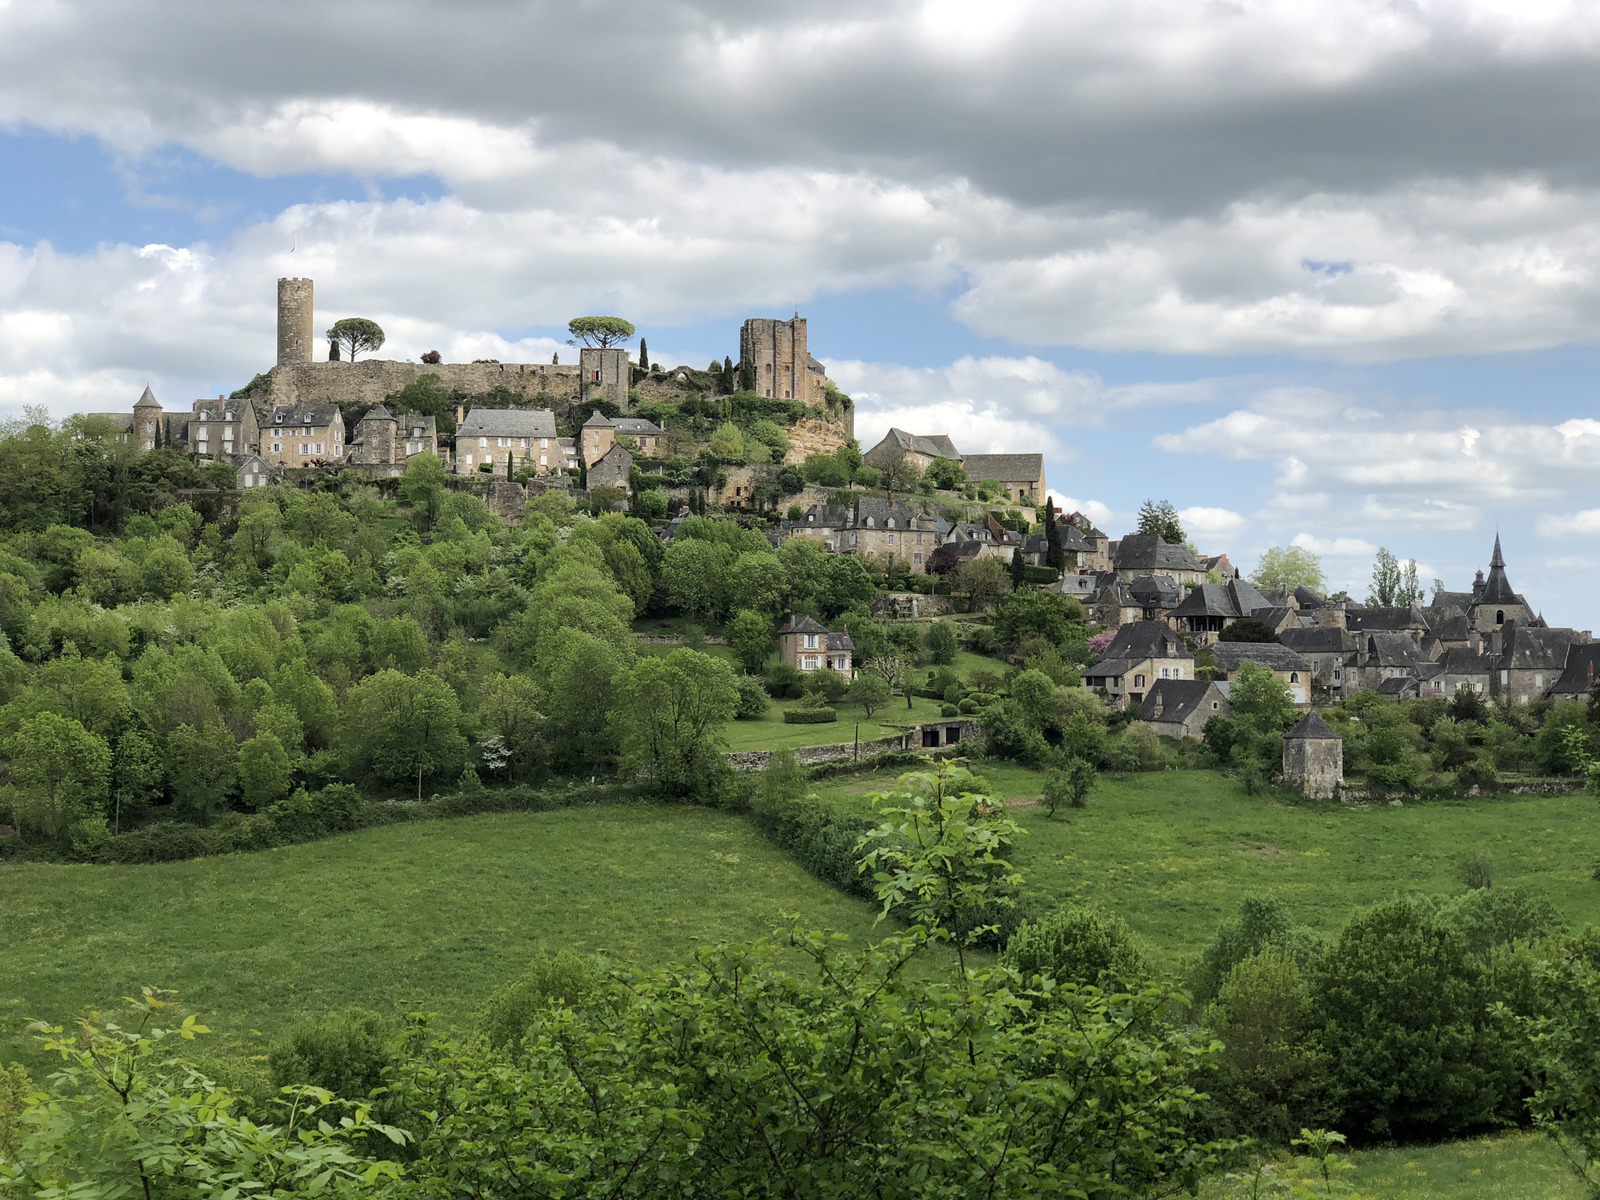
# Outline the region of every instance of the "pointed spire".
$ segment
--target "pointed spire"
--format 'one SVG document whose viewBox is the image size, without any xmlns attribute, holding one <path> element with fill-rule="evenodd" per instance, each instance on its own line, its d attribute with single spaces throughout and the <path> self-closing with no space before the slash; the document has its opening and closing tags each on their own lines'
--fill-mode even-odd
<svg viewBox="0 0 1600 1200">
<path fill-rule="evenodd" d="M 1504 568 L 1506 564 L 1503 558 L 1499 534 L 1496 533 L 1493 555 L 1490 564 L 1491 568 Z"/>
<path fill-rule="evenodd" d="M 160 407 L 159 403 L 154 396 L 151 388 L 147 382 L 147 385 L 138 401 L 136 403 L 135 407 Z"/>
</svg>

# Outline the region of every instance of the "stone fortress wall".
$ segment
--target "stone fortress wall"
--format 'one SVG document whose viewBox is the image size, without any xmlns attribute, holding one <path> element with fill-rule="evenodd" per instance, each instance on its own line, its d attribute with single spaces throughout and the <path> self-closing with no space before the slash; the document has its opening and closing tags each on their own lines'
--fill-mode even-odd
<svg viewBox="0 0 1600 1200">
<path fill-rule="evenodd" d="M 279 405 L 305 402 L 377 405 L 425 374 L 437 375 L 441 389 L 480 396 L 501 387 L 531 401 L 541 392 L 560 401 L 577 402 L 580 391 L 580 368 L 575 364 L 537 364 L 451 363 L 429 364 L 377 359 L 362 359 L 357 361 L 280 363 L 271 373 L 273 381 L 272 402 Z"/>
</svg>

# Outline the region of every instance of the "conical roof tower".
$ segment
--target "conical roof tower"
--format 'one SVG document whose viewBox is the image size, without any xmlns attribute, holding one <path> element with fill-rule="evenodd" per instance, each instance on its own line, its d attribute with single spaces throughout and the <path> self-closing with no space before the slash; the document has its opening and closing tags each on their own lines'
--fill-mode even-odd
<svg viewBox="0 0 1600 1200">
<path fill-rule="evenodd" d="M 1480 598 L 1481 603 L 1502 604 L 1514 604 L 1519 601 L 1507 578 L 1500 540 L 1497 533 L 1490 565 L 1490 571 Z"/>
</svg>

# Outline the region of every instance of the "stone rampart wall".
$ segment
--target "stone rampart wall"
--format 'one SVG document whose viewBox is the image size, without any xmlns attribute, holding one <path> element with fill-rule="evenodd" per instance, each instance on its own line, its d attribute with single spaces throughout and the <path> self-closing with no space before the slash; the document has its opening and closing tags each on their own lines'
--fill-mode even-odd
<svg viewBox="0 0 1600 1200">
<path fill-rule="evenodd" d="M 575 364 L 425 364 L 376 359 L 349 362 L 316 362 L 281 365 L 272 371 L 273 389 L 271 404 L 284 404 L 308 402 L 374 406 L 427 373 L 438 376 L 441 389 L 479 396 L 501 387 L 531 400 L 541 392 L 566 403 L 577 400 L 579 388 L 579 367 Z"/>
</svg>

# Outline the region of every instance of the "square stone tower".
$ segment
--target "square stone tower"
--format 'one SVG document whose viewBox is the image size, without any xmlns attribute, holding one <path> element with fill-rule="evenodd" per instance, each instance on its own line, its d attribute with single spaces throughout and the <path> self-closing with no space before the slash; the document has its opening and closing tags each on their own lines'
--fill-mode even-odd
<svg viewBox="0 0 1600 1200">
<path fill-rule="evenodd" d="M 821 402 L 820 386 L 809 367 L 807 321 L 797 315 L 789 321 L 755 318 L 746 320 L 741 328 L 740 351 L 744 386 L 765 397 L 777 399 L 797 399 L 813 405 Z"/>
<path fill-rule="evenodd" d="M 605 400 L 624 410 L 629 409 L 629 390 L 631 382 L 631 370 L 627 349 L 620 347 L 582 347 L 580 351 L 580 401 Z"/>
<path fill-rule="evenodd" d="M 280 278 L 278 282 L 277 361 L 279 365 L 306 363 L 313 362 L 313 281 L 308 278 Z"/>
<path fill-rule="evenodd" d="M 1342 784 L 1342 738 L 1313 710 L 1284 735 L 1282 746 L 1282 772 L 1285 783 L 1314 799 L 1335 799 Z"/>
</svg>

